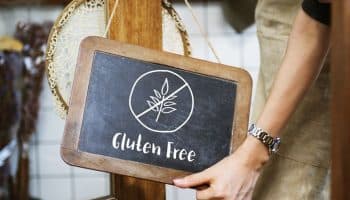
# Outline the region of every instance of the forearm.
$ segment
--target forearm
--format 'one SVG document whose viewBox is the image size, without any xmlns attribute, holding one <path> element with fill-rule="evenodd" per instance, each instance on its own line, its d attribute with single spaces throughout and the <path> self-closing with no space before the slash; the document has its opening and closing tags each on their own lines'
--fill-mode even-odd
<svg viewBox="0 0 350 200">
<path fill-rule="evenodd" d="M 312 19 L 301 10 L 295 20 L 291 34 L 289 38 L 288 45 L 285 56 L 276 77 L 267 101 L 256 123 L 258 127 L 260 127 L 274 137 L 279 136 L 281 131 L 288 121 L 309 88 L 317 77 L 322 67 L 325 55 L 327 54 L 329 43 L 329 32 L 328 27 Z M 252 136 L 248 136 L 242 147 L 249 156 L 249 163 L 258 168 L 262 166 L 268 159 L 268 150 L 262 143 Z"/>
<path fill-rule="evenodd" d="M 312 19 L 301 10 L 297 16 L 289 39 L 286 53 L 283 61 L 278 73 L 277 74 L 271 92 L 263 110 L 257 122 L 257 125 L 274 136 L 278 136 L 309 88 L 317 77 L 322 67 L 325 55 L 327 54 L 329 43 L 329 27 L 319 23 Z"/>
</svg>

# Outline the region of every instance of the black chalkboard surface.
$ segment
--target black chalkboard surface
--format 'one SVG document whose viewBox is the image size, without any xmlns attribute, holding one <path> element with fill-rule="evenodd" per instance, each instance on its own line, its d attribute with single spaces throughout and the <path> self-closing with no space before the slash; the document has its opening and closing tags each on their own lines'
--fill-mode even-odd
<svg viewBox="0 0 350 200">
<path fill-rule="evenodd" d="M 93 37 L 85 40 L 82 44 L 72 92 L 70 109 L 66 123 L 65 134 L 61 150 L 64 160 L 70 164 L 170 183 L 172 177 L 204 170 L 230 154 L 233 150 L 233 143 L 239 144 L 245 134 L 249 110 L 251 86 L 250 77 L 244 70 L 152 50 Z"/>
<path fill-rule="evenodd" d="M 97 154 L 108 156 L 181 170 L 193 172 L 200 171 L 212 165 L 229 154 L 230 150 L 232 125 L 234 111 L 236 88 L 235 82 L 202 75 L 195 73 L 177 69 L 164 65 L 156 64 L 101 52 L 96 52 L 94 57 L 85 108 L 82 128 L 79 143 L 79 150 Z M 147 142 L 150 148 L 144 149 Z M 190 151 L 193 155 L 188 158 Z"/>
</svg>

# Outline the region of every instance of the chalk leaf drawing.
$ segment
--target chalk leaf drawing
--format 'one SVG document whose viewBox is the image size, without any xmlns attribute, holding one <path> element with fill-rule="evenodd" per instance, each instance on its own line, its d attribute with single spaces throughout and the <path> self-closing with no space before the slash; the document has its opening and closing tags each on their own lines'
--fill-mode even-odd
<svg viewBox="0 0 350 200">
<path fill-rule="evenodd" d="M 154 96 L 150 96 L 150 99 L 152 100 L 147 100 L 147 103 L 148 105 L 152 110 L 153 111 L 158 113 L 156 118 L 155 120 L 157 123 L 161 114 L 168 114 L 173 112 L 176 111 L 176 108 L 172 107 L 176 105 L 176 102 L 172 101 L 173 100 L 177 98 L 176 94 L 169 97 L 165 96 L 168 94 L 169 90 L 169 83 L 167 78 L 166 77 L 161 88 L 160 93 L 158 90 L 154 89 L 153 88 Z"/>
</svg>

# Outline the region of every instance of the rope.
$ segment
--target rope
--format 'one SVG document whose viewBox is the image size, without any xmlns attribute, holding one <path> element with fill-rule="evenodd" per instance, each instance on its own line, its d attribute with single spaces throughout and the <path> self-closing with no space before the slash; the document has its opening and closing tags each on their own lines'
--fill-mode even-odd
<svg viewBox="0 0 350 200">
<path fill-rule="evenodd" d="M 112 20 L 115 14 L 117 7 L 119 3 L 119 0 L 116 0 L 114 4 L 112 12 L 108 20 L 106 28 L 104 33 L 104 37 L 107 37 L 108 32 L 110 28 Z"/>
<path fill-rule="evenodd" d="M 203 29 L 200 24 L 198 19 L 195 14 L 195 13 L 190 4 L 188 1 L 189 0 L 184 0 L 184 1 L 186 5 L 190 11 L 194 20 L 196 23 L 199 29 L 201 34 L 206 41 L 207 44 L 214 55 L 218 63 L 222 63 L 221 62 L 218 56 L 218 55 L 215 50 L 213 46 L 209 40 L 208 36 L 207 35 L 203 30 Z"/>
</svg>

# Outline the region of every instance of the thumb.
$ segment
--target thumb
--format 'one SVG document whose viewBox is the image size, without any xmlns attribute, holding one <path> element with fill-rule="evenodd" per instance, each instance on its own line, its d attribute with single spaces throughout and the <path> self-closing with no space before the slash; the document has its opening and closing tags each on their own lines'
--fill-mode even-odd
<svg viewBox="0 0 350 200">
<path fill-rule="evenodd" d="M 202 185 L 209 182 L 210 178 L 209 174 L 205 171 L 199 173 L 197 173 L 187 176 L 183 178 L 174 179 L 173 181 L 174 183 L 177 187 L 186 188 L 193 187 L 197 186 Z"/>
</svg>

